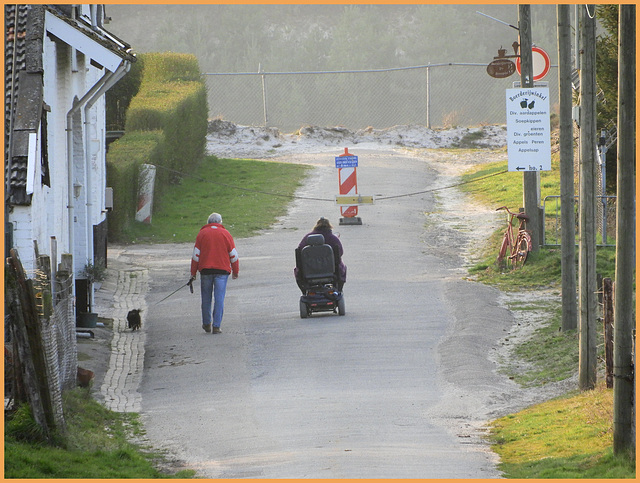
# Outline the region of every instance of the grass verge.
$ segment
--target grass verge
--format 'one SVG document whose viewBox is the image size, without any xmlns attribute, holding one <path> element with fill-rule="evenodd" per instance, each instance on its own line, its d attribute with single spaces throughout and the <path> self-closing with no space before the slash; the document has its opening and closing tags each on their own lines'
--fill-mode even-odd
<svg viewBox="0 0 640 483">
<path fill-rule="evenodd" d="M 192 478 L 195 472 L 188 470 L 173 474 L 160 473 L 156 468 L 162 460 L 162 455 L 148 450 L 140 445 L 131 442 L 143 434 L 136 414 L 114 412 L 107 409 L 92 398 L 88 389 L 77 388 L 64 394 L 63 404 L 66 424 L 65 434 L 56 436 L 54 443 L 46 442 L 26 405 L 21 406 L 15 413 L 5 419 L 5 478 L 45 478 L 49 479 L 68 478 Z"/>
<path fill-rule="evenodd" d="M 184 175 L 181 182 L 172 186 L 162 194 L 160 202 L 155 206 L 151 225 L 136 223 L 124 232 L 124 243 L 176 243 L 193 242 L 200 228 L 205 224 L 210 213 L 219 212 L 223 218 L 223 224 L 235 238 L 249 237 L 270 226 L 281 216 L 285 214 L 289 203 L 308 172 L 308 166 L 266 161 L 225 159 L 208 156 L 194 172 Z"/>
<path fill-rule="evenodd" d="M 561 331 L 561 309 L 558 303 L 545 300 L 539 302 L 529 301 L 525 303 L 518 303 L 512 302 L 508 304 L 510 310 L 524 319 L 534 317 L 543 318 L 544 322 L 537 327 L 532 334 L 525 337 L 523 341 L 518 342 L 512 347 L 508 360 L 501 361 L 502 366 L 500 371 L 508 376 L 523 387 L 535 387 L 565 380 L 574 375 L 579 362 L 578 339 L 578 330 Z"/>
<path fill-rule="evenodd" d="M 595 390 L 578 394 L 574 393 L 524 410 L 492 422 L 490 438 L 495 452 L 501 456 L 500 468 L 508 478 L 635 478 L 635 457 L 615 457 L 612 450 L 613 393 L 602 385 Z M 507 361 L 503 361 L 502 371 L 516 382 L 526 387 L 539 386 L 567 379 L 577 372 L 579 354 L 577 330 L 561 332 L 561 301 L 519 302 L 512 299 L 509 309 L 524 319 L 531 318 L 530 313 L 542 318 L 536 329 L 523 340 L 514 345 Z M 474 280 L 495 286 L 505 292 L 517 293 L 538 290 L 559 294 L 561 289 L 561 250 L 557 248 L 544 248 L 532 253 L 522 269 L 514 270 L 498 266 L 495 262 L 504 228 L 497 228 L 481 250 L 479 263 L 469 270 Z M 497 207 L 505 205 L 514 210 L 522 205 L 522 176 L 515 173 L 495 174 L 506 170 L 506 161 L 482 165 L 471 170 L 462 177 L 465 182 L 483 178 L 461 187 L 483 204 Z M 603 276 L 613 278 L 615 274 L 615 248 L 598 248 L 596 256 L 597 272 Z M 560 194 L 557 155 L 552 161 L 552 171 L 541 173 L 541 197 Z M 602 353 L 602 339 L 598 345 Z"/>
<path fill-rule="evenodd" d="M 613 392 L 600 384 L 596 389 L 579 394 L 573 394 L 540 404 L 492 422 L 490 429 L 493 448 L 501 457 L 502 462 L 499 466 L 506 478 L 635 478 L 635 464 L 632 458 L 613 456 L 612 449 Z"/>
</svg>

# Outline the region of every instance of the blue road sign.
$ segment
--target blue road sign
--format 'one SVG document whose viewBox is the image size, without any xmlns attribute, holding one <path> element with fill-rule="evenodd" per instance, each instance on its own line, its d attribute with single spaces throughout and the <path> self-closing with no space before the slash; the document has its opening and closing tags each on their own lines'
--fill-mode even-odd
<svg viewBox="0 0 640 483">
<path fill-rule="evenodd" d="M 335 156 L 335 162 L 336 168 L 341 168 L 358 167 L 358 156 Z"/>
</svg>

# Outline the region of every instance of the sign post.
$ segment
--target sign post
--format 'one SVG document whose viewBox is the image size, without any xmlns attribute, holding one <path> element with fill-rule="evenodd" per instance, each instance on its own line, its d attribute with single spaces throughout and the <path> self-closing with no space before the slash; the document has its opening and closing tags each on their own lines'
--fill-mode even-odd
<svg viewBox="0 0 640 483">
<path fill-rule="evenodd" d="M 540 171 L 525 171 L 523 174 L 523 201 L 525 212 L 529 217 L 529 221 L 527 226 L 531 233 L 532 243 L 532 251 L 537 252 L 541 243 L 543 231 L 543 222 L 542 209 L 540 205 Z M 532 44 L 531 21 L 531 6 L 527 4 L 519 4 L 518 9 L 519 44 L 521 67 L 520 79 L 522 88 L 530 89 L 534 87 L 533 56 Z"/>
</svg>

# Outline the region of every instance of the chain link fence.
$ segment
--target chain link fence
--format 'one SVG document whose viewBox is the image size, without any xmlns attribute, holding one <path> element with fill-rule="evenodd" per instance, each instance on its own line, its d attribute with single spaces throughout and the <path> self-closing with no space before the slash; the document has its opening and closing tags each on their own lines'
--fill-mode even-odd
<svg viewBox="0 0 640 483">
<path fill-rule="evenodd" d="M 446 63 L 391 69 L 304 72 L 202 73 L 207 82 L 210 117 L 228 120 L 241 125 L 277 127 L 281 132 L 294 132 L 304 126 L 341 126 L 353 130 L 371 127 L 382 129 L 398 125 L 423 125 L 433 129 L 506 123 L 505 90 L 520 80 L 516 74 L 504 79 L 496 79 L 487 74 L 487 63 Z M 554 110 L 558 102 L 557 65 L 553 67 L 540 85 L 547 85 L 550 90 L 550 104 Z"/>
<path fill-rule="evenodd" d="M 596 197 L 596 216 L 597 246 L 604 247 L 615 247 L 617 231 L 616 218 L 617 196 L 603 196 L 599 194 Z M 560 195 L 549 195 L 542 200 L 545 226 L 543 242 L 543 246 L 561 246 L 561 240 L 563 227 L 561 217 L 562 204 Z M 574 204 L 575 220 L 573 226 L 569 228 L 574 230 L 575 239 L 579 241 L 579 216 L 578 209 L 579 197 L 576 195 Z"/>
</svg>

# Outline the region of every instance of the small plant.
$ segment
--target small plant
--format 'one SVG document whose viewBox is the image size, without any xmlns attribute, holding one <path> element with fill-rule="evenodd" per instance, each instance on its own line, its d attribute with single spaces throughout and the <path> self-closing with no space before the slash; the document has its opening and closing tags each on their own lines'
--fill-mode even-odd
<svg viewBox="0 0 640 483">
<path fill-rule="evenodd" d="M 471 131 L 466 133 L 458 142 L 453 145 L 453 147 L 458 148 L 464 148 L 469 149 L 478 148 L 478 142 L 482 140 L 486 136 L 485 132 L 481 130 Z"/>
<path fill-rule="evenodd" d="M 459 126 L 459 114 L 457 111 L 453 111 L 443 116 L 443 127 L 446 129 L 453 129 Z"/>
<path fill-rule="evenodd" d="M 95 282 L 99 282 L 103 281 L 106 277 L 106 268 L 105 264 L 103 260 L 99 260 L 94 264 L 89 261 L 84 267 L 81 275 L 87 278 L 91 283 Z"/>
<path fill-rule="evenodd" d="M 17 409 L 5 422 L 5 436 L 12 438 L 19 441 L 30 442 L 35 444 L 47 442 L 47 438 L 44 430 L 35 420 L 32 414 L 31 407 L 27 404 L 22 404 Z"/>
</svg>

